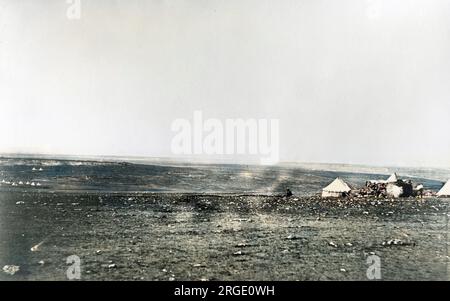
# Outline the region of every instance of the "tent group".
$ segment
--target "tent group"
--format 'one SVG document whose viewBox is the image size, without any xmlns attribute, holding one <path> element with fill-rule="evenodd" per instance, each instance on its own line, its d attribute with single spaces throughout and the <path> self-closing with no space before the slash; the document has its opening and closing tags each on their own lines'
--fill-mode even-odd
<svg viewBox="0 0 450 301">
<path fill-rule="evenodd" d="M 340 178 L 338 176 L 333 182 L 323 189 L 322 194 L 322 198 L 335 198 L 344 197 L 348 195 L 352 189 L 350 185 Z M 442 188 L 437 194 L 437 196 L 442 197 L 450 197 L 450 181 L 449 179 Z M 391 186 L 395 188 L 398 187 L 394 183 L 398 182 L 398 178 L 396 174 L 392 174 L 387 181 L 377 181 L 380 183 L 392 184 Z M 394 193 L 388 191 L 389 195 Z M 388 190 L 389 190 L 390 186 L 388 184 Z M 374 182 L 376 181 L 371 181 Z"/>
<path fill-rule="evenodd" d="M 450 197 L 450 180 L 447 181 L 447 182 L 437 194 L 437 196 L 444 197 Z"/>
<path fill-rule="evenodd" d="M 352 188 L 350 185 L 340 178 L 338 177 L 330 184 L 322 190 L 322 198 L 335 198 L 346 197 L 351 192 Z M 399 182 L 398 176 L 395 172 L 386 180 L 370 181 L 370 183 L 375 184 L 391 184 L 396 188 L 394 184 Z M 402 194 L 401 193 L 396 194 Z"/>
</svg>

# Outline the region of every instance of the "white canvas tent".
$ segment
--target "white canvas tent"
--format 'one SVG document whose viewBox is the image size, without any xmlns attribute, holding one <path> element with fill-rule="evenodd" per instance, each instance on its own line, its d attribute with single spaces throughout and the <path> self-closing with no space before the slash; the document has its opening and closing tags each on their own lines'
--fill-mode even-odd
<svg viewBox="0 0 450 301">
<path fill-rule="evenodd" d="M 326 198 L 331 197 L 340 197 L 344 196 L 351 191 L 351 187 L 344 181 L 338 177 L 333 182 L 323 189 L 322 193 L 322 197 Z"/>
<path fill-rule="evenodd" d="M 369 183 L 376 184 L 383 184 L 396 183 L 398 181 L 398 177 L 396 173 L 394 173 L 386 180 L 370 180 Z"/>
<path fill-rule="evenodd" d="M 386 192 L 389 197 L 398 198 L 402 196 L 404 192 L 404 191 L 402 187 L 397 185 L 393 183 L 389 183 L 386 188 Z"/>
<path fill-rule="evenodd" d="M 447 181 L 447 182 L 437 194 L 439 196 L 450 196 L 450 180 Z"/>
<path fill-rule="evenodd" d="M 396 173 L 393 173 L 386 181 L 386 183 L 396 183 L 398 181 L 398 177 Z"/>
</svg>

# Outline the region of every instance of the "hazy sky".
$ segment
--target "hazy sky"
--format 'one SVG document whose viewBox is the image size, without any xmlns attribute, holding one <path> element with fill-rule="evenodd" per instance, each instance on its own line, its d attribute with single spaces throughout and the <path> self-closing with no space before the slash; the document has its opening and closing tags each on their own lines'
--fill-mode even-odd
<svg viewBox="0 0 450 301">
<path fill-rule="evenodd" d="M 78 21 L 67 18 L 68 5 L 65 0 L 0 0 L 0 152 L 29 152 L 90 155 L 171 156 L 172 123 L 175 118 L 192 118 L 193 110 L 201 110 L 206 118 L 280 118 L 280 160 L 285 161 L 450 166 L 450 0 L 379 0 L 233 1 L 192 0 L 180 1 L 81 0 L 81 17 Z"/>
</svg>

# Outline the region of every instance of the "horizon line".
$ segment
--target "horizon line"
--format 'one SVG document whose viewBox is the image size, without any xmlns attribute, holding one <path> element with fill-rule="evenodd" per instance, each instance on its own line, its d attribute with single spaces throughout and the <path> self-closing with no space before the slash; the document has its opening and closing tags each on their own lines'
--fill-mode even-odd
<svg viewBox="0 0 450 301">
<path fill-rule="evenodd" d="M 93 161 L 115 159 L 125 162 L 129 159 L 132 160 L 152 160 L 167 161 L 175 163 L 194 164 L 215 165 L 213 164 L 236 165 L 247 165 L 266 166 L 263 164 L 259 164 L 256 159 L 254 162 L 246 161 L 248 162 L 232 161 L 225 159 L 221 160 L 216 158 L 212 160 L 207 160 L 201 159 L 195 156 L 177 157 L 152 156 L 136 155 L 107 155 L 67 154 L 45 153 L 12 152 L 11 152 L 0 152 L 0 158 L 8 157 L 13 158 L 32 159 L 30 158 L 45 159 L 64 160 L 80 158 L 84 161 Z M 267 166 L 293 165 L 297 164 L 314 165 L 340 165 L 366 167 L 377 168 L 414 168 L 425 169 L 429 168 L 436 169 L 450 169 L 450 167 L 446 166 L 402 165 L 388 164 L 384 165 L 378 164 L 359 163 L 339 162 L 322 162 L 312 161 L 308 162 L 302 161 L 280 161 L 278 162 Z M 189 162 L 193 160 L 196 162 Z"/>
</svg>

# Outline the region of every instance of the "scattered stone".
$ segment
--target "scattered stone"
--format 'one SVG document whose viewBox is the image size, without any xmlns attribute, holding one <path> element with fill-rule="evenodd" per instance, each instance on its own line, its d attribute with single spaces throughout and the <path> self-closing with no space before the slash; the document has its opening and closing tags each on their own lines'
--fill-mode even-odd
<svg viewBox="0 0 450 301">
<path fill-rule="evenodd" d="M 45 264 L 45 261 L 44 260 L 40 260 L 38 263 L 38 264 L 43 265 Z"/>
<path fill-rule="evenodd" d="M 247 247 L 249 246 L 245 243 L 239 243 L 235 246 L 238 247 Z"/>
<path fill-rule="evenodd" d="M 44 243 L 43 241 L 34 246 L 30 249 L 32 251 L 30 252 L 34 252 L 38 251 L 39 247 Z"/>
<path fill-rule="evenodd" d="M 329 244 L 328 245 L 333 247 L 336 248 L 339 246 L 332 241 L 331 241 L 327 243 Z"/>
<path fill-rule="evenodd" d="M 96 250 L 96 254 L 98 255 L 102 254 L 102 250 Z"/>
<path fill-rule="evenodd" d="M 16 205 L 20 205 L 26 203 L 23 201 L 18 201 L 17 200 Z"/>
<path fill-rule="evenodd" d="M 299 239 L 299 238 L 293 235 L 289 235 L 286 239 L 290 240 L 294 240 Z"/>
<path fill-rule="evenodd" d="M 382 246 L 386 246 L 399 245 L 410 245 L 410 243 L 402 241 L 403 240 L 397 239 L 393 239 L 386 241 L 382 242 Z"/>
<path fill-rule="evenodd" d="M 349 242 L 345 244 L 346 246 L 351 247 L 353 246 L 353 244 Z"/>
<path fill-rule="evenodd" d="M 109 264 L 108 267 L 110 269 L 117 268 L 117 265 L 115 264 Z"/>
<path fill-rule="evenodd" d="M 347 272 L 343 267 L 342 269 L 341 267 L 340 272 L 346 273 Z"/>
<path fill-rule="evenodd" d="M 3 272 L 7 274 L 12 276 L 13 275 L 17 273 L 18 271 L 19 273 L 20 268 L 19 266 L 13 265 L 5 265 L 3 268 Z"/>
</svg>

